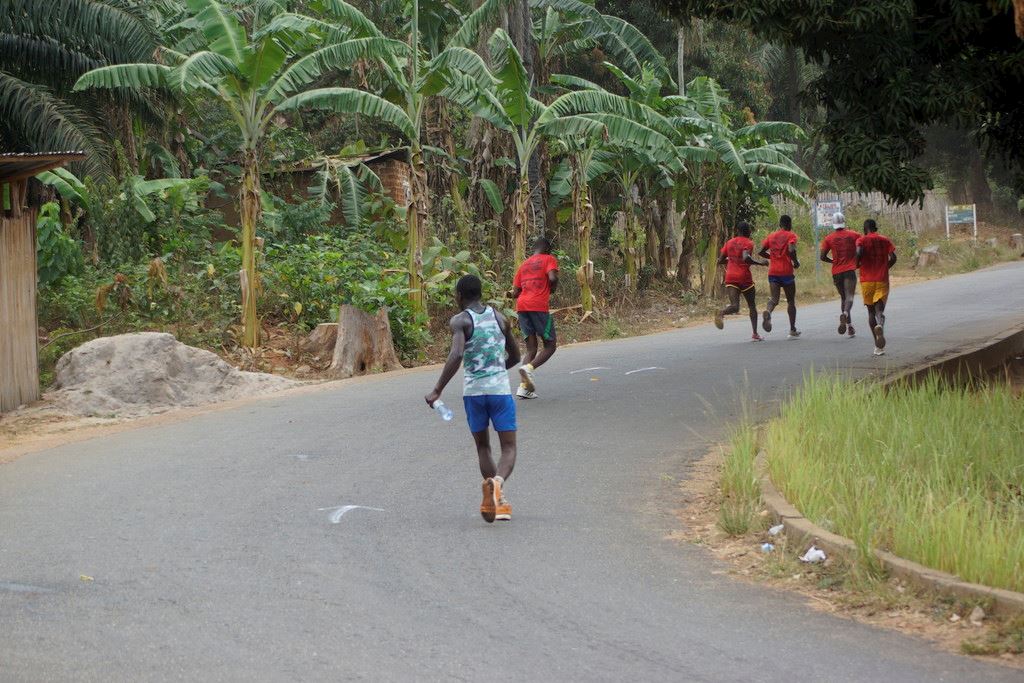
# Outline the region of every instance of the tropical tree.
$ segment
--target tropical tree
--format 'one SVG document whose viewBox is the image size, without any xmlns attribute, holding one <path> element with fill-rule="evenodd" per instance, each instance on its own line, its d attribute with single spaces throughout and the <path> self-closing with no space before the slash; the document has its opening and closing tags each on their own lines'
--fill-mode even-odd
<svg viewBox="0 0 1024 683">
<path fill-rule="evenodd" d="M 277 3 L 261 3 L 249 13 L 247 26 L 233 5 L 217 0 L 187 0 L 186 36 L 174 47 L 161 47 L 160 54 L 165 63 L 141 63 L 112 65 L 89 71 L 76 82 L 75 89 L 103 88 L 142 93 L 152 89 L 164 90 L 190 97 L 210 97 L 226 108 L 240 135 L 241 179 L 239 194 L 242 229 L 242 270 L 243 345 L 254 349 L 259 343 L 259 328 L 256 311 L 258 285 L 255 240 L 261 209 L 260 169 L 265 145 L 274 119 L 280 112 L 296 108 L 295 95 L 328 72 L 350 68 L 357 60 L 391 58 L 405 50 L 404 44 L 381 36 L 359 37 L 321 19 L 282 11 Z M 335 14 L 357 24 L 361 13 L 346 5 L 330 0 L 325 3 Z"/>
<path fill-rule="evenodd" d="M 120 93 L 104 97 L 85 97 L 71 93 L 71 87 L 83 73 L 104 65 L 152 61 L 158 44 L 157 28 L 141 2 L 110 0 L 5 0 L 0 6 L 0 151 L 23 151 L 84 150 L 88 155 L 79 168 L 94 176 L 111 174 L 114 154 L 106 140 L 119 138 L 127 148 L 129 162 L 135 161 L 132 119 L 140 113 L 156 119 L 160 114 L 152 103 L 134 93 Z"/>
</svg>

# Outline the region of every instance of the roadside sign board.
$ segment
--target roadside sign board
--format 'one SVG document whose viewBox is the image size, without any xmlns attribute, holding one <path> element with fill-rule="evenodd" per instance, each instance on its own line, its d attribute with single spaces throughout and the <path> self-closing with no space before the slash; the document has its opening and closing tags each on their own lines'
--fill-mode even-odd
<svg viewBox="0 0 1024 683">
<path fill-rule="evenodd" d="M 833 226 L 833 217 L 835 213 L 842 213 L 842 201 L 834 200 L 836 201 L 818 201 L 813 204 L 812 215 L 813 222 L 812 229 L 815 244 L 812 246 L 816 254 L 820 240 L 819 233 L 828 232 Z M 820 259 L 814 258 L 816 274 L 820 268 Z"/>
<path fill-rule="evenodd" d="M 838 201 L 815 202 L 815 220 L 817 228 L 831 229 L 833 226 L 833 214 L 842 212 L 842 203 Z"/>
<path fill-rule="evenodd" d="M 950 238 L 950 226 L 957 224 L 967 224 L 973 226 L 973 233 L 975 240 L 977 237 L 977 224 L 976 205 L 973 204 L 969 205 L 947 205 L 945 214 L 946 222 L 946 230 L 947 238 Z"/>
</svg>

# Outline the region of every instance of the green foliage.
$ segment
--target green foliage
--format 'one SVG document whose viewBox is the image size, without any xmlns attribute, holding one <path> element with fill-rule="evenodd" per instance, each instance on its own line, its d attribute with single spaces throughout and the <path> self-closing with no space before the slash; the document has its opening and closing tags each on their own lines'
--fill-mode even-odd
<svg viewBox="0 0 1024 683">
<path fill-rule="evenodd" d="M 659 0 L 659 4 L 680 18 L 707 17 L 737 23 L 764 39 L 800 48 L 810 62 L 822 68 L 806 90 L 828 110 L 820 131 L 830 165 L 854 187 L 861 190 L 880 189 L 898 202 L 920 200 L 933 181 L 918 160 L 924 148 L 923 126 L 952 120 L 981 138 L 992 155 L 1004 157 L 1018 176 L 1018 188 L 1024 188 L 1024 123 L 1018 115 L 1020 91 L 1024 90 L 1024 71 L 1020 67 L 1024 44 L 1015 33 L 1013 3 L 1006 1 L 952 0 L 939 12 L 926 3 L 885 0 L 867 3 L 749 1 L 689 0 Z"/>
<path fill-rule="evenodd" d="M 36 224 L 37 236 L 37 267 L 39 286 L 45 287 L 66 276 L 79 274 L 84 267 L 84 263 L 79 243 L 67 234 L 61 221 L 59 204 L 49 201 L 40 208 Z"/>
<path fill-rule="evenodd" d="M 403 259 L 401 254 L 384 248 L 367 229 L 353 229 L 342 236 L 321 234 L 309 236 L 300 242 L 268 245 L 264 288 L 268 295 L 261 300 L 261 313 L 265 319 L 290 322 L 308 330 L 321 322 L 337 319 L 338 305 L 348 303 L 371 313 L 387 306 L 396 345 L 403 355 L 411 356 L 428 340 L 424 321 L 415 317 L 409 304 Z"/>
<path fill-rule="evenodd" d="M 897 386 L 884 390 L 869 384 L 855 384 L 835 378 L 810 377 L 778 420 L 770 425 L 766 444 L 772 477 L 786 495 L 810 520 L 832 519 L 837 533 L 856 539 L 863 560 L 870 550 L 879 548 L 980 584 L 1017 590 L 1024 588 L 1024 513 L 1019 488 L 1023 466 L 1019 457 L 1022 434 L 1019 400 L 1008 386 L 972 387 L 951 386 L 935 377 L 918 386 Z M 866 431 L 864 415 L 870 415 L 870 436 Z"/>
</svg>

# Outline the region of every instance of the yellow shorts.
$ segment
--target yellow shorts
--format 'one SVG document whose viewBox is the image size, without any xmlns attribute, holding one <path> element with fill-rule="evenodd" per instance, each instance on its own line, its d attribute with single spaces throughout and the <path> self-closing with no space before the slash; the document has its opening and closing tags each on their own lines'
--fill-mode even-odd
<svg viewBox="0 0 1024 683">
<path fill-rule="evenodd" d="M 882 301 L 886 300 L 889 292 L 889 282 L 867 282 L 861 281 L 861 287 L 864 304 L 870 306 Z"/>
</svg>

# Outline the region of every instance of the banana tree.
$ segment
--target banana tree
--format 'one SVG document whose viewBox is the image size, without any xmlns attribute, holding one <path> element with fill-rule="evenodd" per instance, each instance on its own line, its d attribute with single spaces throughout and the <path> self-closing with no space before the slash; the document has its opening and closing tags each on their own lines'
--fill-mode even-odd
<svg viewBox="0 0 1024 683">
<path fill-rule="evenodd" d="M 189 48 L 189 53 L 169 47 L 161 48 L 164 64 L 137 63 L 104 67 L 85 73 L 77 82 L 74 89 L 104 88 L 133 90 L 162 89 L 192 97 L 210 97 L 224 106 L 240 133 L 241 179 L 239 194 L 242 229 L 242 268 L 240 274 L 242 293 L 243 345 L 252 348 L 259 346 L 259 327 L 256 311 L 258 276 L 256 264 L 256 231 L 261 215 L 260 165 L 273 120 L 280 112 L 293 108 L 292 96 L 331 71 L 348 69 L 358 60 L 379 59 L 404 51 L 404 44 L 381 36 L 354 37 L 354 31 L 342 30 L 320 19 L 281 11 L 277 3 L 262 3 L 266 11 L 252 11 L 251 26 L 245 25 L 234 5 L 218 0 L 188 0 L 186 26 L 191 29 L 178 45 Z"/>
<path fill-rule="evenodd" d="M 490 80 L 482 61 L 472 51 L 461 46 L 475 39 L 476 31 L 494 19 L 507 0 L 487 0 L 464 20 L 462 26 L 446 47 L 428 62 L 422 58 L 419 0 L 412 0 L 410 7 L 408 43 L 387 42 L 393 49 L 366 56 L 375 62 L 387 82 L 386 97 L 359 88 L 337 87 L 318 88 L 296 94 L 277 105 L 280 110 L 315 109 L 363 115 L 390 126 L 408 143 L 411 171 L 410 205 L 406 214 L 410 298 L 415 312 L 426 312 L 426 293 L 423 283 L 423 249 L 427 235 L 429 202 L 423 145 L 424 111 L 427 98 L 436 93 L 439 74 L 451 72 L 460 75 L 449 79 L 453 83 L 467 82 L 471 84 L 481 79 Z M 325 9 L 356 35 L 368 36 L 362 40 L 384 41 L 383 34 L 360 10 L 342 0 L 324 0 Z"/>
</svg>

